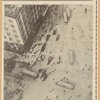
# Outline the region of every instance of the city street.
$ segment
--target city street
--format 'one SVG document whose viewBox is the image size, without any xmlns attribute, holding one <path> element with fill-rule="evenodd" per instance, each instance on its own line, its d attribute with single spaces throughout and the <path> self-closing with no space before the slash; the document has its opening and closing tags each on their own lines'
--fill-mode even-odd
<svg viewBox="0 0 100 100">
<path fill-rule="evenodd" d="M 39 73 L 39 77 L 34 80 L 34 79 L 27 77 L 25 77 L 25 82 L 26 80 L 28 87 L 26 88 L 28 89 L 23 92 L 23 96 L 22 100 L 92 100 L 92 71 L 93 67 L 92 62 L 92 55 L 93 51 L 92 47 L 93 41 L 93 27 L 92 23 L 93 19 L 93 12 L 92 6 L 84 5 L 60 5 L 58 6 L 51 6 L 48 11 L 46 18 L 46 19 L 41 26 L 37 37 L 38 38 L 36 42 L 34 43 L 33 44 L 30 50 L 30 51 L 16 59 L 16 61 L 25 62 L 30 63 L 30 68 L 28 69 L 34 71 L 38 72 L 40 68 L 41 69 L 46 70 L 47 77 L 43 80 L 43 77 L 41 77 L 41 73 Z M 68 13 L 68 21 L 66 24 L 64 21 L 63 15 L 64 11 Z M 63 83 L 66 85 L 64 87 Z M 65 82 L 61 82 L 63 81 L 67 81 Z M 60 85 L 57 84 L 59 83 Z"/>
</svg>

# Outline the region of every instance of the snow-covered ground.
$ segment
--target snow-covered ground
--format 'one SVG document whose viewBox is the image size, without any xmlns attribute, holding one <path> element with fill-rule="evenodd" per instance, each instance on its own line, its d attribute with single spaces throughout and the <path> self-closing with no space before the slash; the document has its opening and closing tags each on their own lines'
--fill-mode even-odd
<svg viewBox="0 0 100 100">
<path fill-rule="evenodd" d="M 24 91 L 22 100 L 92 100 L 92 55 L 93 49 L 92 51 L 93 34 L 93 30 L 92 26 L 93 22 L 92 16 L 93 18 L 93 12 L 92 6 L 78 5 L 73 5 L 65 6 L 59 5 L 59 6 L 51 6 L 50 11 L 50 15 L 46 22 L 41 26 L 42 28 L 45 24 L 45 28 L 44 30 L 43 31 L 41 27 L 39 33 L 40 34 L 45 34 L 42 38 L 35 43 L 34 43 L 29 52 L 18 59 L 17 60 L 29 62 L 30 63 L 33 70 L 44 69 L 48 70 L 47 71 L 48 77 L 44 82 L 40 77 L 35 80 L 31 78 L 26 78 L 27 84 L 28 82 L 28 87 L 26 91 Z M 62 14 L 65 10 L 66 12 L 68 8 L 72 11 L 72 14 L 70 19 L 68 23 L 64 23 L 64 22 Z M 56 85 L 56 82 L 61 81 L 61 79 L 64 79 L 69 81 L 69 83 L 66 83 L 66 87 L 61 87 L 63 86 Z M 37 58 L 41 56 L 41 55 L 45 55 L 43 56 L 45 57 L 43 61 L 37 61 Z M 41 48 L 42 48 L 45 42 L 46 46 L 44 52 L 41 52 Z M 53 58 L 49 65 L 48 63 L 47 65 L 49 56 Z M 73 86 L 74 84 L 74 89 L 67 88 L 71 86 L 72 85 Z M 54 30 L 56 30 L 56 34 L 53 34 Z M 50 36 L 48 40 L 46 41 L 48 35 Z M 53 10 L 56 9 L 56 7 L 57 7 L 57 11 Z M 35 61 L 36 63 L 37 64 L 33 65 Z M 45 29 L 48 31 L 45 32 Z M 33 46 L 36 45 L 36 47 Z"/>
</svg>

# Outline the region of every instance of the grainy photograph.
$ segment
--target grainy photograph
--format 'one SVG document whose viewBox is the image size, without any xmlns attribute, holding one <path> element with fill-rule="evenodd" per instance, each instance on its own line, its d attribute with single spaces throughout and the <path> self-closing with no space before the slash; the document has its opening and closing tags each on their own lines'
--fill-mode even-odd
<svg viewBox="0 0 100 100">
<path fill-rule="evenodd" d="M 51 5 L 43 4 L 45 5 L 13 4 L 4 4 L 4 24 L 3 28 L 4 42 L 4 79 L 3 94 L 4 100 L 92 100 L 93 90 L 92 83 L 93 79 L 92 75 L 93 71 L 93 5 L 86 5 L 76 4 L 78 5 L 71 4 Z"/>
</svg>

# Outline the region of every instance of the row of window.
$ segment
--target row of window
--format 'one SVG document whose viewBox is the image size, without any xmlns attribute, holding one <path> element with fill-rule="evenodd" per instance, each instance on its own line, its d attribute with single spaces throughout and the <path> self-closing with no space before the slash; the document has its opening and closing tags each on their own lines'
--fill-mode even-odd
<svg viewBox="0 0 100 100">
<path fill-rule="evenodd" d="M 6 40 L 6 36 L 4 36 L 5 41 Z"/>
<path fill-rule="evenodd" d="M 12 23 L 13 23 L 13 20 L 12 19 L 8 19 L 9 22 Z"/>
<path fill-rule="evenodd" d="M 21 35 L 24 42 L 26 39 L 26 34 L 25 36 L 26 30 L 25 32 L 24 26 L 20 17 L 19 15 L 17 22 L 18 20 L 19 30 L 21 31 Z M 23 21 L 24 21 L 24 20 L 23 19 Z"/>
<path fill-rule="evenodd" d="M 23 24 L 21 18 L 20 20 L 20 15 L 18 18 L 18 23 L 20 27 L 19 27 L 21 31 L 21 34 L 23 38 L 23 40 L 27 40 L 26 39 L 25 31 L 26 29 L 27 34 L 30 34 L 31 29 L 30 31 L 31 28 L 29 28 L 33 25 L 31 24 L 29 24 L 29 19 L 23 20 L 25 28 L 25 30 L 24 30 Z M 26 15 L 22 15 L 23 19 L 25 16 Z M 32 23 L 32 21 L 30 22 Z"/>
<path fill-rule="evenodd" d="M 4 27 L 5 31 L 9 31 L 8 27 L 4 26 L 6 27 Z M 13 28 L 15 28 L 15 26 L 11 24 L 9 25 Z M 15 33 L 16 33 L 16 30 L 14 29 L 11 30 Z"/>
<path fill-rule="evenodd" d="M 13 41 L 13 38 L 9 37 L 9 40 L 12 41 Z M 16 39 L 17 43 L 20 43 L 20 40 Z"/>
<path fill-rule="evenodd" d="M 17 44 L 18 43 L 22 43 L 21 42 L 18 38 L 20 37 L 17 35 L 17 30 L 13 29 L 15 28 L 15 25 L 13 23 L 13 19 L 8 19 L 10 27 L 11 27 L 12 31 L 14 34 L 13 34 L 16 39 Z M 5 22 L 4 25 L 4 29 L 7 35 L 9 40 L 12 41 L 13 41 L 13 38 L 11 36 L 10 31 Z M 4 39 L 7 40 L 6 36 L 4 36 Z"/>
<path fill-rule="evenodd" d="M 15 25 L 11 24 L 9 25 L 13 28 L 15 28 Z"/>
<path fill-rule="evenodd" d="M 20 18 L 20 15 L 18 18 L 18 24 L 22 35 L 24 36 L 25 34 L 25 32 L 22 21 Z"/>
<path fill-rule="evenodd" d="M 5 31 L 8 31 L 8 28 L 6 27 L 4 27 Z"/>
<path fill-rule="evenodd" d="M 26 20 L 27 20 L 27 17 L 29 22 L 31 18 L 32 19 L 33 16 L 34 18 L 35 19 L 30 21 L 36 21 L 38 18 L 39 14 L 39 10 L 36 10 L 37 8 L 35 5 L 36 9 L 31 9 L 30 12 L 26 13 L 28 12 L 25 10 L 23 10 L 22 14 L 23 20 L 25 20 L 26 22 L 24 23 L 28 22 Z M 27 9 L 29 9 L 28 7 Z"/>
<path fill-rule="evenodd" d="M 18 35 L 14 34 L 15 38 L 18 38 Z M 7 35 L 10 36 L 10 33 L 7 32 Z"/>
</svg>

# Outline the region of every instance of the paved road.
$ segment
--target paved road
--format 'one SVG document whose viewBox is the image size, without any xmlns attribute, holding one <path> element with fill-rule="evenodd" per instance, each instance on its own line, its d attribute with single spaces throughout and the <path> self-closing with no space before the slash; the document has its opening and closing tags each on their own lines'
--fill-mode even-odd
<svg viewBox="0 0 100 100">
<path fill-rule="evenodd" d="M 92 96 L 91 97 L 92 85 L 92 36 L 93 34 L 92 29 L 92 6 L 82 6 L 78 5 L 76 6 L 72 5 L 68 6 L 63 6 L 51 7 L 50 11 L 50 16 L 48 20 L 41 26 L 42 28 L 45 26 L 44 30 L 40 28 L 39 32 L 42 34 L 45 33 L 45 34 L 40 40 L 35 43 L 27 54 L 26 53 L 27 57 L 25 58 L 24 56 L 18 59 L 28 62 L 32 65 L 36 60 L 36 64 L 32 67 L 32 69 L 37 70 L 41 68 L 43 69 L 47 69 L 48 77 L 44 82 L 41 78 L 34 80 L 30 80 L 29 85 L 27 91 L 24 92 L 24 95 L 23 100 L 50 100 L 91 100 Z M 56 85 L 56 82 L 59 81 L 64 78 L 69 80 L 72 84 L 76 84 L 74 90 L 67 89 Z M 64 11 L 69 8 L 72 10 L 72 15 L 70 20 L 68 24 L 64 23 L 62 15 L 63 10 Z M 37 61 L 37 58 L 42 55 L 46 56 L 44 57 L 46 58 L 42 61 Z M 73 65 L 70 61 L 69 52 L 71 51 L 72 53 L 71 57 L 72 55 Z M 41 48 L 42 48 L 44 43 L 46 43 L 46 46 L 44 52 L 41 52 Z M 51 55 L 53 58 L 51 62 L 47 66 L 48 60 L 48 59 Z M 55 29 L 57 30 L 57 34 L 53 34 L 53 33 Z M 47 37 L 47 35 L 50 35 L 48 41 L 46 41 Z M 35 45 L 37 46 L 35 48 L 34 45 Z M 41 44 L 40 45 L 36 45 L 37 44 Z M 33 53 L 38 52 L 35 54 Z M 53 27 L 50 26 L 54 25 L 53 26 Z"/>
</svg>

